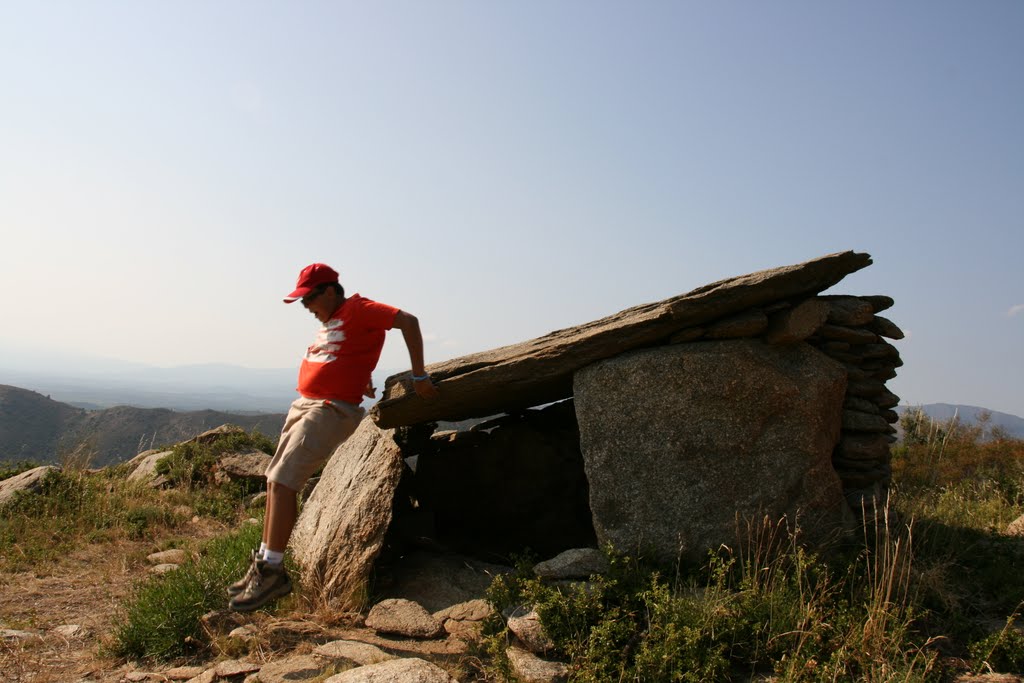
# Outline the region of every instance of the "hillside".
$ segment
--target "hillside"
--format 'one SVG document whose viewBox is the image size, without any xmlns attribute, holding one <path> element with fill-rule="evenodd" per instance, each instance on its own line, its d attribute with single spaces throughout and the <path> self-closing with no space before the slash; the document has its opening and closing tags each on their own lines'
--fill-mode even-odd
<svg viewBox="0 0 1024 683">
<path fill-rule="evenodd" d="M 229 423 L 276 438 L 284 421 L 284 414 L 243 415 L 210 410 L 178 412 L 167 409 L 120 406 L 99 410 L 86 410 L 53 400 L 37 392 L 0 384 L 0 461 L 31 460 L 42 463 L 58 462 L 62 456 L 81 445 L 94 454 L 90 462 L 92 466 L 102 466 L 123 461 L 146 449 L 182 441 L 221 424 Z"/>
<path fill-rule="evenodd" d="M 998 427 L 1005 431 L 1008 436 L 1019 439 L 1024 439 L 1024 418 L 1014 415 L 991 410 L 976 406 L 941 403 L 935 403 L 916 406 L 900 406 L 895 409 L 900 414 L 920 408 L 931 419 L 940 422 L 946 422 L 955 416 L 961 424 L 968 426 L 978 424 L 979 416 L 985 413 L 989 414 L 987 425 L 988 429 Z"/>
</svg>

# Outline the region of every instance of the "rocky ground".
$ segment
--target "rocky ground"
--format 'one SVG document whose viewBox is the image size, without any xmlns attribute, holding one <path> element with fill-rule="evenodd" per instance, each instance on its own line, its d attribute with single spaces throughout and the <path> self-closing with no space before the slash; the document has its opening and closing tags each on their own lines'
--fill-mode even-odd
<svg viewBox="0 0 1024 683">
<path fill-rule="evenodd" d="M 117 619 L 118 609 L 136 582 L 155 566 L 147 558 L 158 546 L 153 541 L 86 547 L 75 551 L 44 573 L 25 572 L 0 576 L 0 683 L 56 683 L 193 680 L 198 683 L 324 680 L 351 669 L 345 680 L 478 680 L 482 678 L 476 643 L 479 626 L 489 607 L 480 599 L 494 572 L 504 569 L 452 556 L 413 555 L 388 572 L 377 588 L 378 608 L 365 615 L 338 613 L 328 607 L 311 605 L 302 594 L 286 597 L 273 615 L 262 611 L 246 615 L 223 612 L 209 614 L 205 624 L 213 645 L 194 660 L 165 663 L 128 662 L 110 657 L 103 651 Z M 208 537 L 224 531 L 207 523 L 190 530 L 194 537 Z"/>
</svg>

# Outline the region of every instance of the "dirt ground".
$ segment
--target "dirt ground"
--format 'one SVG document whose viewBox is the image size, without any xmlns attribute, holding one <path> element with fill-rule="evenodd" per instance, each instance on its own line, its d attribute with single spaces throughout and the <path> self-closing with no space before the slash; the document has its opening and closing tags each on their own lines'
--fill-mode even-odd
<svg viewBox="0 0 1024 683">
<path fill-rule="evenodd" d="M 127 662 L 103 655 L 104 645 L 109 642 L 118 617 L 118 610 L 137 582 L 146 576 L 150 566 L 145 557 L 159 549 L 160 539 L 141 542 L 96 545 L 79 549 L 43 571 L 0 575 L 0 629 L 27 631 L 37 635 L 24 639 L 0 639 L 0 683 L 121 683 L 132 672 L 158 673 L 172 666 Z M 216 631 L 226 633 L 239 624 L 250 624 L 257 632 L 261 646 L 246 656 L 263 661 L 312 651 L 315 645 L 339 639 L 357 640 L 381 647 L 398 656 L 420 656 L 452 669 L 465 671 L 464 661 L 472 659 L 465 642 L 452 637 L 438 642 L 384 638 L 363 627 L 358 614 L 342 618 L 317 612 L 298 597 L 274 616 L 261 612 L 245 615 L 232 615 Z M 207 538 L 226 531 L 207 524 L 186 530 L 189 538 Z M 207 652 L 207 661 L 173 663 L 209 665 L 210 659 L 235 653 Z M 72 625 L 81 627 L 81 633 L 67 636 L 54 629 Z M 416 599 L 417 586 L 407 585 L 395 588 L 407 588 Z M 148 680 L 162 680 L 159 675 Z"/>
</svg>

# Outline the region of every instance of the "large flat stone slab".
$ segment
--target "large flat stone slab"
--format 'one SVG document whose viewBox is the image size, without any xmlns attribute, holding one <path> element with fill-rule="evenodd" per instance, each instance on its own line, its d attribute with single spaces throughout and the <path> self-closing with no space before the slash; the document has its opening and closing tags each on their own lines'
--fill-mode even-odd
<svg viewBox="0 0 1024 683">
<path fill-rule="evenodd" d="M 431 365 L 427 369 L 438 385 L 440 396 L 431 400 L 420 399 L 411 388 L 409 372 L 387 378 L 382 400 L 371 411 L 372 418 L 382 429 L 437 420 L 458 420 L 507 412 L 560 400 L 572 394 L 573 373 L 585 366 L 630 350 L 666 342 L 674 333 L 762 305 L 817 294 L 871 263 L 870 255 L 849 251 L 824 256 L 804 263 L 761 271 L 713 283 L 676 297 L 630 308 L 600 320 L 550 333 L 536 339 Z"/>
</svg>

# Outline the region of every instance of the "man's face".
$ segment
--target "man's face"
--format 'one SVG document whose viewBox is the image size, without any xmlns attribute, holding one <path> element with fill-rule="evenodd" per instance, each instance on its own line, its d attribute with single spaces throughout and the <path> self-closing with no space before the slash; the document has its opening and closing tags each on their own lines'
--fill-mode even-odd
<svg viewBox="0 0 1024 683">
<path fill-rule="evenodd" d="M 315 316 L 321 322 L 326 323 L 337 308 L 339 304 L 337 292 L 332 288 L 325 288 L 318 287 L 301 299 L 303 306 Z"/>
</svg>

